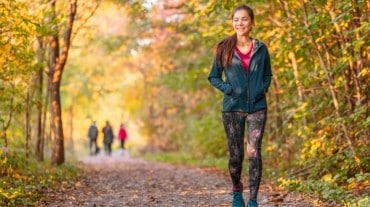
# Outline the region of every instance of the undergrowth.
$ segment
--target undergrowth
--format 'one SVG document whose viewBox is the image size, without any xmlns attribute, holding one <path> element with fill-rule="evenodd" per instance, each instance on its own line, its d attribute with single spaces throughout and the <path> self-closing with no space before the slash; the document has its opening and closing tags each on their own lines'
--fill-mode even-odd
<svg viewBox="0 0 370 207">
<path fill-rule="evenodd" d="M 357 174 L 355 178 L 349 179 L 347 185 L 342 185 L 340 186 L 333 182 L 321 180 L 316 180 L 288 179 L 280 177 L 277 182 L 282 186 L 290 190 L 308 193 L 317 195 L 323 200 L 333 201 L 340 202 L 343 206 L 350 207 L 366 207 L 370 206 L 370 197 L 369 193 L 370 185 L 370 173 L 365 173 L 361 174 Z"/>
<path fill-rule="evenodd" d="M 51 166 L 48 161 L 42 162 L 38 162 L 34 160 L 26 158 L 24 154 L 20 153 L 8 152 L 9 153 L 0 152 L 0 206 L 34 206 L 42 194 L 42 189 L 51 188 L 56 186 L 63 182 L 73 182 L 77 177 L 80 171 L 79 169 L 72 164 L 64 164 L 60 166 Z"/>
</svg>

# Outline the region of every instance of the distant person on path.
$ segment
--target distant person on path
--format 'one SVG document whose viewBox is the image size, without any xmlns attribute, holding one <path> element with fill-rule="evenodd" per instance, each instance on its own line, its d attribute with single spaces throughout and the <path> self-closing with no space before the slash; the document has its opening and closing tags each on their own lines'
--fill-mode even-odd
<svg viewBox="0 0 370 207">
<path fill-rule="evenodd" d="M 242 196 L 243 186 L 241 182 L 242 166 L 244 158 L 244 139 L 245 125 L 247 125 L 247 151 L 249 159 L 249 182 L 250 198 L 247 204 L 248 207 L 254 207 L 258 206 L 257 199 L 258 192 L 262 175 L 262 169 L 261 146 L 266 120 L 267 112 L 267 107 L 266 94 L 270 85 L 272 73 L 270 59 L 267 46 L 258 40 L 250 36 L 254 23 L 254 14 L 252 9 L 244 4 L 235 9 L 231 16 L 232 20 L 232 25 L 235 33 L 219 42 L 216 47 L 215 56 L 209 75 L 208 79 L 210 83 L 224 94 L 222 115 L 223 123 L 227 139 L 229 151 L 229 171 L 233 185 L 232 189 L 233 193 L 232 207 L 244 207 L 245 203 Z M 223 80 L 222 74 L 225 75 Z"/>
<path fill-rule="evenodd" d="M 89 145 L 90 155 L 96 155 L 98 152 L 99 151 L 99 147 L 97 146 L 98 130 L 97 126 L 96 125 L 96 121 L 93 121 L 90 126 L 88 130 Z"/>
<path fill-rule="evenodd" d="M 109 122 L 110 121 L 107 121 L 105 126 L 102 131 L 103 133 L 104 138 L 103 140 L 104 144 L 105 154 L 110 156 L 112 151 L 112 144 L 114 137 L 112 128 Z"/>
<path fill-rule="evenodd" d="M 125 150 L 125 142 L 128 136 L 127 132 L 123 123 L 122 125 L 121 123 L 118 135 L 118 139 L 120 142 L 121 153 L 124 154 Z"/>
</svg>

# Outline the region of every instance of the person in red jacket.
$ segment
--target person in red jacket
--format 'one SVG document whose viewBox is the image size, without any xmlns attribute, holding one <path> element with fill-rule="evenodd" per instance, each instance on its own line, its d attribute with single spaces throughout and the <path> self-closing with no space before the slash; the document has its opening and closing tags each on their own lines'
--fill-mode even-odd
<svg viewBox="0 0 370 207">
<path fill-rule="evenodd" d="M 121 147 L 122 152 L 124 152 L 125 148 L 125 142 L 128 136 L 127 132 L 123 123 L 122 125 L 121 123 L 118 135 L 118 140 L 120 141 Z"/>
</svg>

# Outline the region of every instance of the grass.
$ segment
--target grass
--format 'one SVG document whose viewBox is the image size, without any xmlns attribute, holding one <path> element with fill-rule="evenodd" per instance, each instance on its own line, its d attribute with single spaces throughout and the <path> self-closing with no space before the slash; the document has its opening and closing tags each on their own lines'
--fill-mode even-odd
<svg viewBox="0 0 370 207">
<path fill-rule="evenodd" d="M 192 155 L 188 153 L 171 152 L 169 153 L 148 153 L 144 155 L 144 159 L 151 161 L 155 161 L 162 162 L 177 164 L 182 164 L 190 166 L 205 167 L 213 167 L 223 171 L 227 171 L 228 167 L 228 162 L 227 157 L 223 158 L 215 158 L 209 157 L 201 158 L 197 158 Z"/>
</svg>

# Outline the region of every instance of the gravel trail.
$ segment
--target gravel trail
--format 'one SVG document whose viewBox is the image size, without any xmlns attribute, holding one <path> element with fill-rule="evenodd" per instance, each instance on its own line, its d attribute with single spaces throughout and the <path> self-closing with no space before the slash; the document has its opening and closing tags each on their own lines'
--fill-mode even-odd
<svg viewBox="0 0 370 207">
<path fill-rule="evenodd" d="M 231 206 L 230 181 L 228 175 L 219 171 L 213 169 L 201 168 L 145 161 L 138 158 L 132 158 L 127 155 L 123 156 L 118 154 L 114 154 L 110 157 L 102 155 L 94 156 L 87 156 L 80 159 L 80 164 L 86 171 L 79 181 L 73 184 L 69 183 L 63 184 L 54 189 L 46 189 L 45 195 L 39 202 L 39 206 L 85 206 L 140 207 L 214 207 Z M 264 184 L 261 186 L 258 200 L 261 207 L 290 207 L 333 206 L 333 205 L 324 204 L 306 196 L 290 193 L 275 189 L 271 186 Z M 248 189 L 243 192 L 246 201 L 248 198 Z M 244 181 L 246 187 L 246 181 Z"/>
</svg>

